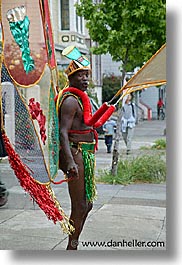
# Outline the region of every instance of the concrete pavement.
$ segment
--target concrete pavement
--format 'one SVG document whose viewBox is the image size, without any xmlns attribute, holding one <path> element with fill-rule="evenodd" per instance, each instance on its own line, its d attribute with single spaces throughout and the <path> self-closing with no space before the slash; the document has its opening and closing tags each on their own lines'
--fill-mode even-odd
<svg viewBox="0 0 182 265">
<path fill-rule="evenodd" d="M 130 157 L 128 158 L 138 155 L 142 153 L 143 152 L 139 149 L 142 147 L 150 147 L 156 140 L 160 139 L 164 139 L 167 137 L 164 135 L 164 131 L 166 128 L 166 122 L 165 120 L 163 121 L 154 120 L 150 121 L 144 121 L 139 123 L 135 128 L 134 136 L 132 142 L 132 153 Z M 110 154 L 106 153 L 106 147 L 104 143 L 104 139 L 100 139 L 99 142 L 99 146 L 98 150 L 96 154 L 96 171 L 100 169 L 107 168 L 105 167 L 109 168 L 111 167 L 112 157 L 112 153 Z M 126 147 L 124 142 L 122 138 L 121 137 L 120 146 L 120 153 L 122 158 L 125 159 L 129 157 L 127 156 L 126 155 Z"/>
<path fill-rule="evenodd" d="M 144 184 L 143 183 L 125 186 L 118 185 L 97 184 L 98 197 L 88 218 L 80 238 L 79 246 L 79 250 L 166 250 L 166 184 Z M 0 249 L 21 250 L 64 250 L 67 243 L 67 235 L 63 234 L 58 224 L 54 225 L 36 205 L 34 205 L 28 194 L 24 192 L 6 161 L 0 162 L 0 174 L 2 179 L 7 185 L 9 192 L 9 198 L 8 202 L 5 206 L 0 208 L 0 232 L 1 236 Z M 166 138 L 163 134 L 165 127 L 165 121 L 145 121 L 137 125 L 133 142 L 133 155 L 140 153 L 140 146 L 150 145 L 157 139 Z M 70 211 L 70 202 L 66 184 L 60 185 L 53 185 L 53 189 L 65 212 L 69 215 Z M 106 153 L 106 149 L 103 140 L 99 140 L 99 150 L 96 155 L 96 159 L 97 165 L 96 169 L 110 167 L 112 156 Z M 121 141 L 121 152 L 124 157 L 125 151 L 125 147 L 123 141 Z M 58 177 L 62 177 L 61 170 Z"/>
</svg>

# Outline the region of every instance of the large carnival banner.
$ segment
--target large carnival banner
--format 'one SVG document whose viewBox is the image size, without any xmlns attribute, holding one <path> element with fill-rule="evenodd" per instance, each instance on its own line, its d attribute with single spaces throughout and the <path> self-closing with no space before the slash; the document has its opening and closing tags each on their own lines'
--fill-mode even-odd
<svg viewBox="0 0 182 265">
<path fill-rule="evenodd" d="M 48 217 L 54 223 L 59 222 L 64 232 L 69 234 L 75 231 L 57 200 L 51 187 L 51 183 L 56 183 L 55 180 L 58 170 L 59 152 L 59 137 L 58 118 L 54 99 L 58 91 L 57 67 L 55 57 L 54 44 L 49 9 L 48 0 L 0 0 L 0 70 L 1 76 L 0 95 L 1 131 L 9 159 L 10 164 L 21 185 L 31 196 Z M 85 112 L 84 120 L 86 124 L 96 127 L 100 126 L 111 116 L 120 100 L 129 93 L 151 87 L 153 85 L 158 86 L 166 83 L 166 45 L 164 44 L 151 58 L 116 94 L 109 102 L 104 103 L 92 117 L 91 113 L 89 100 L 88 103 L 84 95 L 83 101 Z M 56 182 L 60 183 L 67 180 Z"/>
<path fill-rule="evenodd" d="M 111 104 L 114 100 L 118 99 L 117 100 L 115 104 L 116 105 L 127 95 L 133 92 L 145 89 L 147 89 L 153 86 L 158 86 L 165 85 L 167 81 L 166 74 L 166 44 L 163 44 L 159 50 L 144 64 L 136 74 L 132 76 L 124 86 L 120 88 L 114 96 L 108 103 Z"/>
<path fill-rule="evenodd" d="M 51 186 L 57 174 L 59 153 L 58 117 L 56 112 L 54 99 L 58 89 L 57 68 L 56 64 L 53 38 L 49 11 L 48 0 L 31 0 L 27 1 L 23 0 L 0 0 L 0 61 L 1 83 L 0 90 L 1 102 L 1 129 L 10 164 L 21 185 L 31 196 L 39 206 L 54 223 L 59 222 L 64 232 L 69 233 L 73 231 L 73 228 L 55 196 Z"/>
</svg>

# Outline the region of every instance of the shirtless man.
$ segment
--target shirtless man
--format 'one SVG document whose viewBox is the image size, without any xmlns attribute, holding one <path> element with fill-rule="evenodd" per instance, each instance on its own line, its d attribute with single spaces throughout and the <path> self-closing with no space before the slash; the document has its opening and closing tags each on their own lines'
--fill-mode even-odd
<svg viewBox="0 0 182 265">
<path fill-rule="evenodd" d="M 64 98 L 59 106 L 60 137 L 60 167 L 65 174 L 66 174 L 68 178 L 73 178 L 68 182 L 68 186 L 71 202 L 71 211 L 70 220 L 72 220 L 75 231 L 69 238 L 67 250 L 76 250 L 77 248 L 79 236 L 82 230 L 84 223 L 89 212 L 92 208 L 92 200 L 90 201 L 86 198 L 85 179 L 85 173 L 83 157 L 79 147 L 79 143 L 83 142 L 90 143 L 94 143 L 94 137 L 93 128 L 85 125 L 83 118 L 83 109 L 77 97 L 76 98 L 72 93 Z M 89 76 L 89 69 L 85 68 L 81 68 L 68 74 L 69 84 L 70 87 L 74 87 L 83 92 L 87 90 L 89 82 L 88 80 Z"/>
</svg>

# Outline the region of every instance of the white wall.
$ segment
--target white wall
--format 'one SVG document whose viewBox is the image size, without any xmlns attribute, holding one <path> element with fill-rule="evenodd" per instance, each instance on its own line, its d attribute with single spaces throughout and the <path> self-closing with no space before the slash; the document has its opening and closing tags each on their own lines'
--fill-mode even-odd
<svg viewBox="0 0 182 265">
<path fill-rule="evenodd" d="M 113 61 L 111 56 L 108 52 L 106 55 L 102 55 L 101 57 L 102 67 L 102 73 L 109 74 L 115 73 L 113 74 L 116 76 L 121 76 L 121 71 L 119 69 L 120 65 L 121 67 L 121 62 L 117 62 Z"/>
<path fill-rule="evenodd" d="M 141 99 L 145 104 L 149 105 L 149 106 L 152 110 L 152 116 L 155 120 L 157 117 L 157 104 L 159 92 L 159 88 L 155 87 L 151 87 L 147 89 L 143 91 L 142 91 L 141 95 Z"/>
</svg>

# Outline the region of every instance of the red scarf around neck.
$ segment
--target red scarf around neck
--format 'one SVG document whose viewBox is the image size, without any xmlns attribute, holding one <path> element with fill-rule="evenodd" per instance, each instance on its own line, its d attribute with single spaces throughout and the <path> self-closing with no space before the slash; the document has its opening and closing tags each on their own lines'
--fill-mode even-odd
<svg viewBox="0 0 182 265">
<path fill-rule="evenodd" d="M 86 92 L 84 92 L 78 89 L 73 87 L 69 87 L 69 88 L 63 90 L 63 94 L 67 92 L 73 93 L 81 99 L 83 106 L 83 111 L 84 123 L 88 126 L 92 126 L 95 128 L 97 128 L 103 125 L 113 113 L 115 110 L 116 109 L 114 105 L 108 105 L 107 103 L 103 103 L 103 104 L 92 116 L 92 110 L 90 100 Z"/>
</svg>

